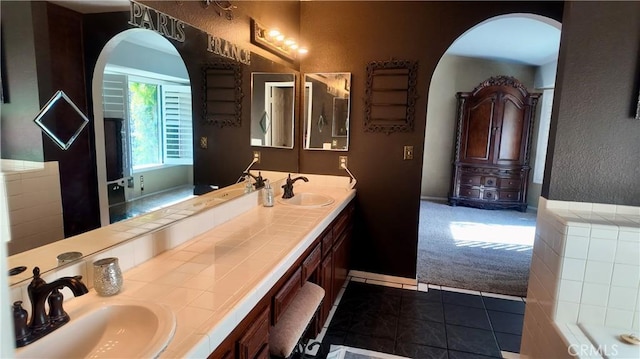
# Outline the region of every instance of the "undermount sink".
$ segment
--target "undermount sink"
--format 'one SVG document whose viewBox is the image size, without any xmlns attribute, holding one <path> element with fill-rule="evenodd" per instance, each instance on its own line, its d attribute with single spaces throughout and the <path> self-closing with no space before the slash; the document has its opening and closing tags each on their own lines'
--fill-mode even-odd
<svg viewBox="0 0 640 359">
<path fill-rule="evenodd" d="M 176 321 L 173 312 L 168 308 L 162 305 L 133 300 L 114 298 L 109 300 L 99 300 L 87 303 L 67 311 L 71 319 L 68 323 L 39 340 L 24 347 L 16 349 L 15 358 L 155 358 L 165 349 L 175 332 Z"/>
<path fill-rule="evenodd" d="M 278 202 L 282 204 L 294 206 L 307 207 L 321 207 L 329 205 L 333 203 L 334 199 L 332 197 L 322 194 L 305 192 L 303 193 L 299 193 L 294 195 L 294 197 L 288 199 L 278 198 Z"/>
</svg>

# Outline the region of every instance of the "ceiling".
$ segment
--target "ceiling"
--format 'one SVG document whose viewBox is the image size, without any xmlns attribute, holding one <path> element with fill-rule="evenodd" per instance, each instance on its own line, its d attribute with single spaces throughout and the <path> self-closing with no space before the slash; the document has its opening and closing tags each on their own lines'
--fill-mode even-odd
<svg viewBox="0 0 640 359">
<path fill-rule="evenodd" d="M 454 55 L 483 58 L 538 66 L 557 60 L 560 38 L 559 23 L 553 24 L 553 20 L 542 18 L 536 19 L 531 16 L 525 15 L 521 16 L 505 16 L 491 19 L 472 28 L 459 37 L 449 48 L 446 53 Z"/>
</svg>

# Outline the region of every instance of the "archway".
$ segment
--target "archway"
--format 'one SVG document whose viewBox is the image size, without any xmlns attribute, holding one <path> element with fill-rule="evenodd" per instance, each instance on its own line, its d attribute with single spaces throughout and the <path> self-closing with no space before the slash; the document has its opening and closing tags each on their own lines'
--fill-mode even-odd
<svg viewBox="0 0 640 359">
<path fill-rule="evenodd" d="M 520 229 L 507 223 L 500 223 L 501 226 L 486 226 L 492 219 L 475 219 L 486 223 L 474 223 L 472 219 L 456 213 L 455 223 L 447 222 L 438 234 L 427 233 L 435 224 L 429 226 L 427 218 L 445 217 L 445 210 L 453 209 L 441 203 L 446 202 L 451 186 L 452 160 L 455 143 L 457 103 L 455 93 L 471 91 L 481 82 L 492 76 L 503 75 L 513 76 L 519 79 L 534 93 L 553 88 L 561 25 L 557 21 L 541 16 L 529 14 L 510 14 L 491 18 L 473 27 L 458 38 L 441 58 L 434 72 L 430 87 L 426 123 L 424 155 L 421 198 L 428 201 L 422 201 L 421 208 L 427 202 L 440 202 L 440 211 L 435 214 L 420 216 L 417 273 L 419 282 L 426 283 L 424 264 L 430 261 L 425 258 L 425 238 L 442 237 L 453 250 L 467 251 L 485 249 L 494 253 L 515 253 L 530 252 L 535 224 L 535 213 L 529 215 L 529 228 L 525 230 L 531 237 L 531 241 L 514 241 L 510 238 Z M 541 107 L 550 108 L 551 101 L 544 103 L 552 94 L 539 103 L 533 131 L 532 150 L 534 168 L 544 166 L 540 159 L 544 160 L 546 152 L 546 137 L 543 138 L 544 146 L 537 144 Z M 465 271 L 471 271 L 453 257 L 448 257 L 446 267 L 455 275 L 464 276 Z M 478 290 L 477 283 L 465 284 L 460 281 L 442 281 L 451 287 Z M 541 186 L 541 179 L 539 184 L 530 184 L 532 204 L 537 203 Z M 524 291 L 505 294 L 526 295 L 526 278 L 523 278 Z M 541 48 L 555 48 L 554 52 L 541 55 Z M 521 270 L 521 276 L 528 276 L 528 261 Z M 505 289 L 489 290 L 483 287 L 481 291 L 505 293 Z M 500 240 L 500 233 L 506 233 L 507 239 Z M 484 210 L 489 217 L 498 213 Z M 481 230 L 488 230 L 489 234 L 483 237 Z M 507 43 L 511 34 L 515 43 Z M 541 134 L 548 133 L 543 124 Z M 470 257 L 477 258 L 478 254 L 474 252 Z M 518 266 L 523 267 L 524 259 Z M 483 270 L 476 267 L 473 271 Z"/>
<path fill-rule="evenodd" d="M 114 36 L 105 46 L 99 56 L 92 79 L 93 106 L 95 125 L 96 157 L 101 224 L 106 225 L 119 219 L 110 218 L 109 202 L 119 201 L 123 203 L 155 191 L 160 191 L 178 183 L 193 184 L 191 97 L 190 79 L 183 59 L 173 45 L 161 35 L 147 29 L 129 29 Z M 142 131 L 134 123 L 135 104 L 130 99 L 133 89 L 132 85 L 150 91 L 146 97 L 156 102 L 146 105 L 151 112 L 139 117 L 145 118 L 147 130 L 156 131 L 157 135 L 153 143 L 140 140 Z M 164 105 L 174 103 L 186 111 L 176 119 L 170 119 L 165 115 L 170 112 Z M 156 153 L 151 159 L 136 159 L 135 148 L 140 152 L 149 151 Z M 155 171 L 154 176 L 171 180 L 159 184 L 152 180 L 149 187 L 148 171 Z M 118 150 L 107 150 L 108 143 L 113 143 L 116 138 Z M 171 147 L 177 142 L 187 152 Z M 114 158 L 122 161 L 114 166 Z M 176 140 L 176 132 L 183 135 Z M 178 156 L 171 154 L 182 151 Z"/>
</svg>

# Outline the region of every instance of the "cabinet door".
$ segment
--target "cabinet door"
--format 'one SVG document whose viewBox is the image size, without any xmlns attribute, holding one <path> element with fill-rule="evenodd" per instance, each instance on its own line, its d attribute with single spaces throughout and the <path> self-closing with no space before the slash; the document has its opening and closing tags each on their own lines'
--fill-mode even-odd
<svg viewBox="0 0 640 359">
<path fill-rule="evenodd" d="M 268 354 L 269 332 L 269 310 L 265 310 L 256 320 L 253 324 L 247 328 L 246 332 L 238 342 L 238 348 L 237 355 L 239 359 L 253 359 L 264 355 L 265 349 Z"/>
<path fill-rule="evenodd" d="M 349 229 L 346 229 L 334 246 L 333 253 L 333 271 L 332 302 L 335 302 L 337 296 L 346 280 L 349 268 Z"/>
<path fill-rule="evenodd" d="M 330 251 L 329 254 L 325 257 L 321 263 L 320 267 L 319 276 L 319 284 L 325 291 L 325 297 L 323 301 L 320 313 L 319 327 L 321 328 L 325 323 L 328 317 L 330 311 L 333 304 L 332 297 L 333 271 L 332 273 L 333 265 L 333 257 Z"/>
<path fill-rule="evenodd" d="M 508 92 L 504 92 L 500 97 L 499 109 L 500 115 L 500 120 L 497 124 L 497 128 L 495 132 L 494 163 L 501 165 L 516 165 L 524 163 L 524 156 L 526 149 L 526 145 L 529 123 L 527 114 L 528 109 L 522 98 Z"/>
<path fill-rule="evenodd" d="M 463 124 L 460 157 L 460 161 L 471 163 L 491 163 L 492 148 L 490 146 L 493 133 L 497 119 L 495 115 L 497 94 L 492 94 L 481 98 L 476 101 L 470 101 L 467 107 Z"/>
</svg>

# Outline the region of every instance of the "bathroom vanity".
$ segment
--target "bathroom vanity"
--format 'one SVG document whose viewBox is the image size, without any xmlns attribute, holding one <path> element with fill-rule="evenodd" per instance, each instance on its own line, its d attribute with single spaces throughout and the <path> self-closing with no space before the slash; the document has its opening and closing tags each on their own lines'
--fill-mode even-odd
<svg viewBox="0 0 640 359">
<path fill-rule="evenodd" d="M 74 322 L 73 314 L 80 304 L 95 302 L 91 297 L 104 302 L 130 300 L 161 305 L 170 309 L 175 315 L 175 330 L 159 357 L 267 358 L 269 333 L 305 281 L 315 282 L 326 291 L 323 303 L 309 329 L 309 334 L 315 336 L 326 320 L 332 305 L 347 277 L 355 190 L 350 188 L 347 177 L 307 175 L 310 183 L 295 183 L 296 196 L 311 193 L 330 197 L 334 202 L 324 205 L 315 204 L 299 205 L 276 202 L 274 207 L 262 207 L 260 190 L 211 207 L 201 208 L 201 203 L 208 195 L 179 204 L 183 207 L 190 204 L 200 210 L 157 231 L 136 237 L 47 273 L 44 278 L 49 281 L 64 275 L 83 275 L 85 284 L 92 288 L 91 264 L 96 260 L 107 257 L 118 257 L 124 273 L 123 291 L 112 297 L 99 297 L 91 290 L 89 296 L 76 298 L 65 293 L 65 306 Z M 11 286 L 11 299 L 28 302 L 24 288 L 29 282 L 24 281 Z M 282 183 L 275 181 L 274 188 L 279 190 Z"/>
</svg>

